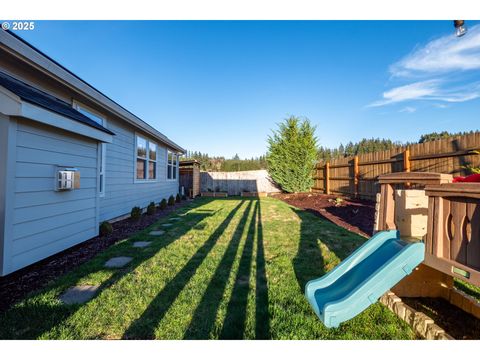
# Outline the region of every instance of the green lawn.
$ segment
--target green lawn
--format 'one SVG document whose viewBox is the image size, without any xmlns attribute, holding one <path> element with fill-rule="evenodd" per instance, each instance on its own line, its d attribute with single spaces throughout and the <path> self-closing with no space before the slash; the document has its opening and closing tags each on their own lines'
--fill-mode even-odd
<svg viewBox="0 0 480 360">
<path fill-rule="evenodd" d="M 120 338 L 143 339 L 219 339 L 411 339 L 415 336 L 409 327 L 383 306 L 377 303 L 359 316 L 336 329 L 326 329 L 312 311 L 303 295 L 304 284 L 331 269 L 362 243 L 365 239 L 333 224 L 272 198 L 258 199 L 231 198 L 218 200 L 203 198 L 169 216 L 174 217 L 186 214 L 160 237 L 149 236 L 147 232 L 160 227 L 170 218 L 163 219 L 149 228 L 111 247 L 92 260 L 59 279 L 42 291 L 31 296 L 0 316 L 0 338 L 81 339 L 115 339 Z M 97 296 L 83 305 L 63 305 L 57 298 L 64 290 L 78 284 L 101 285 Z M 120 270 L 103 269 L 104 262 L 114 256 L 131 256 L 135 259 L 125 268 Z M 132 242 L 140 240 L 154 241 L 147 249 L 132 248 Z"/>
</svg>

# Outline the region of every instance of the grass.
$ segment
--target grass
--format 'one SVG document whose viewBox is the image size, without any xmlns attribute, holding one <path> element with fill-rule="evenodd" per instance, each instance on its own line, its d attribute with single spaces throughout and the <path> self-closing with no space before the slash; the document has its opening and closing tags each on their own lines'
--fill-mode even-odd
<svg viewBox="0 0 480 360">
<path fill-rule="evenodd" d="M 475 286 L 464 281 L 458 279 L 454 279 L 454 286 L 458 289 L 471 296 L 479 301 L 480 301 L 480 287 L 476 286 Z"/>
<path fill-rule="evenodd" d="M 335 339 L 411 339 L 415 337 L 411 329 L 386 308 L 377 303 L 355 318 L 334 329 L 327 329 L 317 318 L 302 294 L 306 281 L 320 276 L 332 268 L 362 243 L 365 239 L 316 216 L 292 207 L 278 200 L 267 198 L 259 200 L 243 198 L 213 199 L 202 198 L 126 240 L 116 244 L 39 292 L 33 294 L 0 316 L 0 338 L 59 339 Z M 57 297 L 69 287 L 80 284 L 100 286 L 98 295 L 83 305 L 63 305 Z M 135 259 L 125 268 L 117 270 L 103 268 L 104 262 L 113 256 L 131 256 Z M 132 247 L 132 242 L 141 240 L 152 241 L 152 245 L 144 249 Z M 162 237 L 149 237 L 148 232 L 155 228 L 167 230 Z M 163 228 L 162 224 L 180 215 L 181 220 L 172 221 L 173 227 Z"/>
</svg>

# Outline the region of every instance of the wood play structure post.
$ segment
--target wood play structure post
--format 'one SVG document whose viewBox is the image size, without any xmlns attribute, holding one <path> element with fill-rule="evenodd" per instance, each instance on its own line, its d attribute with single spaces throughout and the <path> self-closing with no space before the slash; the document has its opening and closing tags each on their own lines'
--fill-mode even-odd
<svg viewBox="0 0 480 360">
<path fill-rule="evenodd" d="M 428 208 L 425 234 L 423 238 L 425 245 L 425 261 L 391 290 L 400 297 L 441 297 L 475 316 L 480 318 L 480 305 L 461 292 L 455 289 L 453 279 L 457 278 L 476 286 L 480 286 L 480 183 L 452 183 L 452 175 L 433 173 L 418 173 L 404 172 L 381 175 L 378 179 L 381 186 L 381 190 L 378 207 L 378 218 L 376 226 L 376 231 L 397 229 L 399 218 L 395 211 L 403 210 L 415 214 L 421 209 L 415 209 L 416 203 L 405 203 L 409 209 L 402 209 L 395 205 L 401 194 L 419 190 L 409 190 L 399 191 L 394 187 L 399 187 L 405 189 L 407 184 L 423 188 L 428 200 Z"/>
</svg>

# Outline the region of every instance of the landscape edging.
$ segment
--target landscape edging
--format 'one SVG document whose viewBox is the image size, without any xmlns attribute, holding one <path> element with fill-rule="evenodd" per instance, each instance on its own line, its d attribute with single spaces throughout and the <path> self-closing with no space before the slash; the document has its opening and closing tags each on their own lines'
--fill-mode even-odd
<svg viewBox="0 0 480 360">
<path fill-rule="evenodd" d="M 393 292 L 389 291 L 382 296 L 379 300 L 381 304 L 382 304 L 404 321 L 413 329 L 418 336 L 428 340 L 456 340 L 439 326 L 429 317 L 423 313 L 414 309 L 403 302 L 400 297 L 396 296 Z"/>
</svg>

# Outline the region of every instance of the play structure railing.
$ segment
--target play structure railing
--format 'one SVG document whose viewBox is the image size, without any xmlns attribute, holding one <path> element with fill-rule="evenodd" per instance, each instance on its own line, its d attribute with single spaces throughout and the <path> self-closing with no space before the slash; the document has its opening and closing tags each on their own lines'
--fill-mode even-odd
<svg viewBox="0 0 480 360">
<path fill-rule="evenodd" d="M 440 271 L 478 286 L 480 285 L 480 183 L 447 183 L 446 184 L 432 185 L 425 187 L 426 193 L 429 198 L 429 206 L 427 232 L 425 239 L 426 250 L 425 259 L 425 264 Z"/>
</svg>

